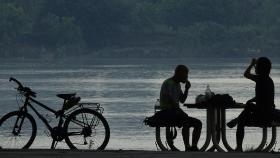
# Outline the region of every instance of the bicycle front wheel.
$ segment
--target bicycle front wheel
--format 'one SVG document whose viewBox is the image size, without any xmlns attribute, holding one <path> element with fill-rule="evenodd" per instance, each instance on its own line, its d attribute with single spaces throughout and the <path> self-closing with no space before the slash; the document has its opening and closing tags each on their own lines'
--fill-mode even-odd
<svg viewBox="0 0 280 158">
<path fill-rule="evenodd" d="M 30 147 L 34 140 L 36 136 L 37 128 L 36 123 L 34 119 L 30 114 L 21 112 L 19 111 L 15 111 L 7 114 L 3 116 L 0 120 L 0 147 L 4 149 L 26 149 Z"/>
<path fill-rule="evenodd" d="M 109 142 L 110 132 L 109 126 L 107 122 L 103 116 L 99 113 L 93 110 L 89 109 L 81 109 L 74 112 L 66 119 L 64 127 L 66 130 L 66 136 L 65 140 L 68 145 L 71 149 L 82 149 L 99 150 L 103 150 Z"/>
</svg>

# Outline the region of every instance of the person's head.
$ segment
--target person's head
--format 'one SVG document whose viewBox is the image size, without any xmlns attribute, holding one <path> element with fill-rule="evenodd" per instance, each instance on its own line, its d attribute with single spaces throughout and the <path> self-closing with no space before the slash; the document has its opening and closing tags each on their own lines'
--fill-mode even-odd
<svg viewBox="0 0 280 158">
<path fill-rule="evenodd" d="M 257 59 L 255 71 L 256 71 L 256 74 L 263 76 L 269 76 L 271 68 L 271 62 L 268 58 L 264 57 L 261 57 Z"/>
<path fill-rule="evenodd" d="M 188 79 L 188 75 L 189 69 L 184 65 L 178 65 L 175 70 L 175 74 L 174 75 L 175 79 L 179 82 L 186 83 L 187 77 Z"/>
</svg>

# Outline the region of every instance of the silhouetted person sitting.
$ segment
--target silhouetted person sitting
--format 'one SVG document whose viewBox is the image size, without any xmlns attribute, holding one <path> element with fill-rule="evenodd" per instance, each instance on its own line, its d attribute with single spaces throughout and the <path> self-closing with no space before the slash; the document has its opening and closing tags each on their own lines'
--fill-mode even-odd
<svg viewBox="0 0 280 158">
<path fill-rule="evenodd" d="M 273 81 L 269 76 L 271 68 L 271 63 L 269 59 L 265 57 L 260 57 L 258 60 L 252 59 L 252 62 L 246 70 L 244 74 L 245 77 L 255 82 L 256 82 L 255 93 L 255 97 L 247 101 L 246 106 L 242 113 L 235 119 L 226 124 L 228 127 L 232 128 L 237 125 L 237 131 L 236 135 L 237 145 L 236 151 L 242 151 L 242 145 L 244 137 L 244 127 L 247 126 L 260 126 L 260 127 L 269 125 L 272 121 L 272 114 L 275 108 L 274 101 L 274 85 Z M 255 74 L 251 74 L 251 70 L 255 65 Z"/>
<path fill-rule="evenodd" d="M 189 117 L 179 106 L 179 102 L 184 103 L 187 98 L 188 94 L 188 91 L 191 86 L 190 82 L 188 80 L 188 73 L 189 71 L 187 67 L 183 65 L 178 65 L 175 70 L 175 72 L 174 76 L 164 81 L 161 88 L 160 95 L 160 105 L 161 109 L 165 111 L 165 117 L 173 121 L 177 121 L 177 122 L 182 124 L 183 127 L 182 132 L 183 139 L 185 146 L 186 151 L 198 151 L 197 145 L 200 137 L 202 125 L 201 121 L 195 118 Z M 190 127 L 194 127 L 192 138 L 192 145 L 190 148 L 189 143 L 189 129 Z M 180 83 L 185 83 L 185 88 L 184 93 L 181 88 Z"/>
</svg>

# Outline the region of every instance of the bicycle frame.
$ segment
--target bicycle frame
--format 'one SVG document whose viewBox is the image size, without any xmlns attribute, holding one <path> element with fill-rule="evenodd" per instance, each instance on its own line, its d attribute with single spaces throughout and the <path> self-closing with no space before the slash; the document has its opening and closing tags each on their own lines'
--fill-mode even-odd
<svg viewBox="0 0 280 158">
<path fill-rule="evenodd" d="M 39 113 L 31 103 L 31 102 L 34 103 L 39 106 L 47 110 L 56 115 L 56 117 L 59 117 L 59 120 L 58 127 L 62 127 L 63 122 L 62 118 L 66 118 L 67 116 L 65 115 L 63 110 L 60 110 L 56 111 L 51 108 L 50 108 L 46 105 L 45 105 L 42 103 L 30 97 L 26 97 L 24 104 L 21 108 L 20 111 L 23 111 L 27 113 L 28 109 L 27 111 L 27 106 L 29 106 L 35 113 L 45 125 L 48 129 L 50 131 L 54 130 L 53 129 L 43 115 Z"/>
<path fill-rule="evenodd" d="M 64 110 L 60 110 L 56 111 L 54 109 L 50 108 L 46 105 L 30 97 L 26 97 L 24 104 L 21 108 L 20 111 L 25 111 L 27 114 L 27 106 L 29 106 L 41 120 L 45 125 L 48 129 L 50 131 L 54 130 L 53 129 L 43 115 L 39 113 L 36 109 L 31 103 L 31 102 L 34 103 L 39 106 L 47 110 L 56 115 L 56 118 L 60 117 L 59 118 L 59 122 L 57 126 L 57 127 L 61 128 L 64 122 L 63 123 L 63 119 L 66 119 L 68 115 L 64 113 Z M 87 105 L 94 104 L 97 106 L 94 110 L 100 113 L 103 113 L 103 108 L 99 106 L 101 105 L 97 103 L 82 103 L 78 105 L 80 106 L 76 108 L 75 108 L 68 112 L 67 112 L 68 114 L 74 111 L 78 108 L 85 108 L 82 106 Z M 77 123 L 83 123 L 76 120 L 77 121 L 73 121 Z"/>
</svg>

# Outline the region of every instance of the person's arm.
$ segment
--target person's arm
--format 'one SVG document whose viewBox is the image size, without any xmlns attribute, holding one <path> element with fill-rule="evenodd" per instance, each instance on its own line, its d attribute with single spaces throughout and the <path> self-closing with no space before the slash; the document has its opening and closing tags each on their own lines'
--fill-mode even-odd
<svg viewBox="0 0 280 158">
<path fill-rule="evenodd" d="M 191 86 L 190 82 L 187 80 L 185 84 L 185 89 L 184 93 L 181 94 L 180 98 L 180 102 L 183 103 L 185 102 L 188 96 L 188 93 L 189 89 Z"/>
<path fill-rule="evenodd" d="M 253 68 L 256 63 L 256 59 L 253 58 L 250 64 L 247 68 L 244 73 L 244 77 L 249 78 L 247 79 L 255 80 L 255 75 L 251 73 L 252 68 Z"/>
<path fill-rule="evenodd" d="M 256 102 L 256 97 L 255 97 L 251 99 L 246 102 L 246 104 L 249 104 L 253 102 Z"/>
</svg>

